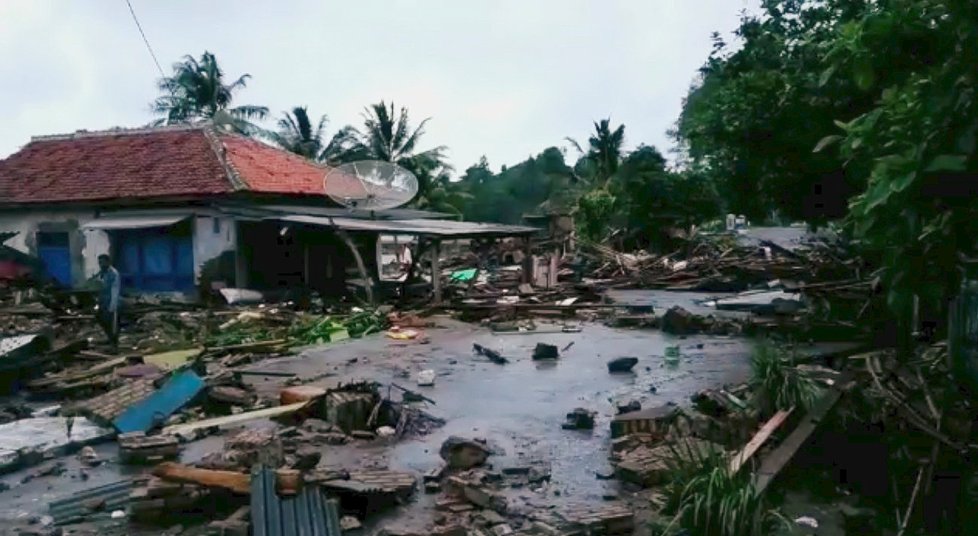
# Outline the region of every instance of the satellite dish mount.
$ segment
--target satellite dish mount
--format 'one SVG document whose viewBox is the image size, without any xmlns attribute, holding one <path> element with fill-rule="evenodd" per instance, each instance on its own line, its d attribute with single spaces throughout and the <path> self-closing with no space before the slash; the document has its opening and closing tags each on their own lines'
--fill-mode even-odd
<svg viewBox="0 0 978 536">
<path fill-rule="evenodd" d="M 393 208 L 406 204 L 418 193 L 418 181 L 414 174 L 402 167 L 392 163 L 383 161 L 370 160 L 352 162 L 330 169 L 324 179 L 325 192 L 333 201 L 348 208 L 374 211 Z"/>
</svg>

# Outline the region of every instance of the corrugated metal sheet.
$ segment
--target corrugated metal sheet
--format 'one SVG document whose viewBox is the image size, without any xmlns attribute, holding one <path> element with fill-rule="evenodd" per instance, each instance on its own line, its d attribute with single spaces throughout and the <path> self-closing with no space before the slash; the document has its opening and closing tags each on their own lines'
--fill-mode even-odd
<svg viewBox="0 0 978 536">
<path fill-rule="evenodd" d="M 49 512 L 57 526 L 75 522 L 98 515 L 99 516 L 107 517 L 115 510 L 124 509 L 128 503 L 132 487 L 132 480 L 122 480 L 73 494 L 65 498 L 53 501 L 49 505 Z M 100 507 L 97 513 L 93 513 L 89 506 L 94 503 L 99 503 Z"/>
<path fill-rule="evenodd" d="M 256 536 L 341 536 L 338 506 L 335 500 L 325 500 L 318 486 L 305 486 L 297 496 L 282 498 L 276 492 L 276 476 L 274 470 L 264 467 L 253 475 L 251 482 L 251 500 L 252 534 Z"/>
<path fill-rule="evenodd" d="M 132 406 L 113 421 L 113 425 L 121 433 L 140 431 L 144 432 L 166 421 L 169 416 L 181 408 L 196 396 L 206 385 L 204 381 L 191 370 L 185 370 L 175 374 L 157 391 L 148 397 Z"/>
<path fill-rule="evenodd" d="M 444 237 L 513 236 L 536 234 L 540 229 L 531 227 L 497 224 L 426 219 L 382 220 L 365 220 L 352 218 L 299 215 L 270 216 L 264 219 L 329 227 L 352 231 L 382 232 L 392 234 L 425 235 Z"/>
</svg>

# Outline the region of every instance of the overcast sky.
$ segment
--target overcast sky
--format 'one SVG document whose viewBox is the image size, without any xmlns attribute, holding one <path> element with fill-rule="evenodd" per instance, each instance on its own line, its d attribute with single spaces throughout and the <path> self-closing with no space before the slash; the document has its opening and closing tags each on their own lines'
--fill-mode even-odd
<svg viewBox="0 0 978 536">
<path fill-rule="evenodd" d="M 250 85 L 237 96 L 238 104 L 268 105 L 274 117 L 296 105 L 308 105 L 311 114 L 330 116 L 329 134 L 344 124 L 359 123 L 363 106 L 384 99 L 408 107 L 415 121 L 431 116 L 421 148 L 447 144 L 451 162 L 460 172 L 486 154 L 493 169 L 517 163 L 551 145 L 561 145 L 566 135 L 585 141 L 593 120 L 606 117 L 626 124 L 627 147 L 652 143 L 664 151 L 671 145 L 665 133 L 678 116 L 682 98 L 710 49 L 710 33 L 716 29 L 729 38 L 742 10 L 754 7 L 756 0 L 516 0 L 370 1 L 130 0 L 165 71 L 183 55 L 213 51 L 228 75 L 252 74 Z M 17 150 L 34 135 L 143 125 L 153 118 L 148 105 L 155 98 L 158 73 L 133 22 L 125 0 L 1 0 L 0 11 L 0 158 Z"/>
</svg>

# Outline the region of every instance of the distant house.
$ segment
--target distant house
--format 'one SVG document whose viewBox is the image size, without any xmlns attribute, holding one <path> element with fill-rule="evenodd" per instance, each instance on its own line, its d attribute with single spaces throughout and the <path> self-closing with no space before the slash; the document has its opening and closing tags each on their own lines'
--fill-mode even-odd
<svg viewBox="0 0 978 536">
<path fill-rule="evenodd" d="M 378 234 L 408 234 L 437 241 L 444 237 L 527 234 L 523 228 L 433 220 L 441 215 L 402 208 L 376 212 L 355 211 L 336 205 L 325 194 L 326 187 L 335 196 L 357 198 L 364 190 L 355 178 L 331 175 L 329 186 L 324 183 L 328 168 L 255 140 L 200 125 L 37 136 L 19 151 L 0 162 L 0 232 L 16 232 L 6 245 L 40 257 L 49 275 L 66 286 L 77 286 L 97 272 L 97 255 L 109 252 L 123 277 L 124 289 L 136 292 L 192 292 L 201 284 L 264 289 L 304 285 L 322 290 L 342 288 L 354 264 L 349 246 L 352 242 L 370 269 L 368 279 L 377 277 Z"/>
</svg>

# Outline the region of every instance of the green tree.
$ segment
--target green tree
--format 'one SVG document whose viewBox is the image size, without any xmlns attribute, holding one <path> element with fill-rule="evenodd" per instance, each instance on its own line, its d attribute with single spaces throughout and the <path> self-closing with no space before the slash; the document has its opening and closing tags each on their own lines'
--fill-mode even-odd
<svg viewBox="0 0 978 536">
<path fill-rule="evenodd" d="M 775 210 L 793 219 L 817 221 L 846 215 L 846 199 L 864 188 L 864 175 L 854 168 L 844 169 L 840 160 L 831 155 L 811 151 L 821 138 L 835 131 L 833 120 L 848 121 L 872 107 L 877 95 L 862 89 L 852 78 L 824 80 L 822 76 L 828 65 L 825 52 L 833 38 L 835 28 L 862 17 L 869 0 L 823 0 L 807 3 L 795 0 L 765 0 L 760 15 L 745 15 L 736 33 L 743 45 L 733 51 L 715 34 L 713 51 L 700 72 L 700 79 L 691 88 L 674 132 L 689 167 L 714 179 L 729 209 L 761 221 Z"/>
<path fill-rule="evenodd" d="M 325 136 L 325 128 L 329 118 L 325 114 L 321 116 L 315 128 L 308 114 L 307 107 L 294 107 L 291 112 L 285 112 L 278 122 L 278 130 L 265 132 L 266 137 L 281 148 L 312 160 L 322 161 L 328 164 L 338 164 L 344 162 L 343 157 L 348 155 L 349 148 L 355 142 L 350 127 L 346 127 L 337 131 L 327 143 Z"/>
<path fill-rule="evenodd" d="M 308 115 L 307 108 L 303 106 L 297 106 L 290 112 L 283 113 L 283 117 L 278 121 L 278 130 L 269 133 L 270 139 L 282 148 L 286 150 L 310 159 L 319 159 L 324 149 L 324 130 L 329 118 L 325 115 L 321 116 L 315 128 Z"/>
<path fill-rule="evenodd" d="M 457 197 L 447 195 L 443 188 L 452 169 L 444 158 L 445 145 L 418 152 L 417 147 L 429 118 L 423 119 L 416 128 L 412 128 L 407 108 L 403 107 L 397 113 L 393 103 L 387 104 L 383 101 L 366 107 L 363 114 L 364 124 L 362 129 L 349 126 L 342 129 L 335 135 L 324 157 L 327 162 L 338 163 L 365 160 L 380 160 L 397 164 L 413 172 L 418 179 L 419 191 L 413 205 L 431 208 L 437 205 L 441 210 L 456 214 L 461 213 L 461 207 L 454 205 L 448 206 L 449 201 L 459 202 Z M 442 191 L 436 191 L 440 186 Z"/>
<path fill-rule="evenodd" d="M 609 118 L 594 122 L 594 133 L 588 138 L 588 147 L 586 152 L 578 142 L 571 138 L 566 138 L 583 156 L 578 166 L 582 175 L 591 180 L 594 185 L 604 186 L 616 172 L 623 156 L 624 135 L 625 125 L 620 125 L 616 128 L 612 129 Z"/>
<path fill-rule="evenodd" d="M 491 172 L 488 161 L 484 157 L 475 165 L 468 168 L 457 183 L 468 195 L 463 212 L 466 219 L 477 221 L 488 221 L 504 223 L 521 223 L 525 214 L 544 212 L 551 209 L 561 211 L 572 207 L 562 201 L 568 176 L 572 174 L 571 168 L 565 163 L 563 153 L 557 147 L 549 147 L 539 154 L 513 166 L 505 166 L 497 173 Z"/>
<path fill-rule="evenodd" d="M 830 63 L 822 75 L 829 80 L 848 79 L 880 97 L 874 106 L 854 119 L 840 118 L 837 133 L 823 139 L 818 149 L 835 155 L 866 177 L 867 189 L 850 201 L 849 227 L 865 252 L 881 262 L 888 302 L 907 334 L 915 294 L 923 310 L 946 311 L 947 301 L 956 294 L 967 259 L 977 256 L 978 214 L 976 178 L 978 165 L 978 75 L 974 67 L 978 62 L 978 12 L 971 1 L 893 0 L 883 5 L 873 5 L 860 20 L 835 27 L 834 39 L 827 55 Z"/>
<path fill-rule="evenodd" d="M 236 92 L 246 87 L 250 74 L 245 74 L 230 83 L 225 83 L 225 76 L 214 55 L 206 50 L 198 60 L 189 55 L 173 66 L 173 75 L 159 80 L 158 85 L 161 94 L 152 104 L 153 111 L 162 117 L 155 124 L 173 124 L 211 121 L 223 128 L 250 135 L 258 134 L 261 129 L 250 121 L 263 119 L 269 111 L 266 107 L 249 105 L 231 106 Z"/>
<path fill-rule="evenodd" d="M 347 127 L 348 136 L 347 147 L 339 159 L 349 161 L 367 159 L 380 160 L 400 164 L 408 163 L 415 158 L 423 158 L 429 161 L 444 162 L 445 146 L 439 146 L 425 151 L 417 152 L 417 145 L 424 133 L 424 127 L 431 118 L 424 118 L 416 128 L 412 128 L 407 108 L 403 107 L 396 114 L 394 102 L 387 104 L 383 101 L 366 107 L 363 114 L 364 124 L 362 130 L 354 127 Z"/>
</svg>

